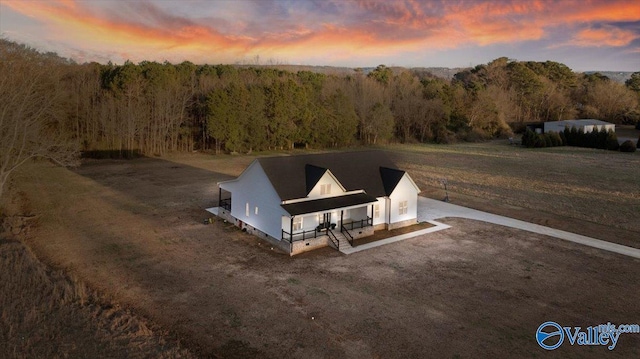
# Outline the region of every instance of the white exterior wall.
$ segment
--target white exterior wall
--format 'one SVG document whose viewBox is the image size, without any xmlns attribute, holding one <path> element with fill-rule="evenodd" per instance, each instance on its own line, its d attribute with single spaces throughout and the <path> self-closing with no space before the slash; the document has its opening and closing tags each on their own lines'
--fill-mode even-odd
<svg viewBox="0 0 640 359">
<path fill-rule="evenodd" d="M 390 196 L 390 205 L 389 207 L 390 223 L 400 222 L 417 218 L 417 197 L 418 192 L 412 181 L 411 181 L 406 173 L 405 174 L 400 181 Z M 399 214 L 399 208 L 400 202 L 407 200 L 407 213 L 402 215 Z"/>
<path fill-rule="evenodd" d="M 348 210 L 349 214 L 348 218 L 346 214 L 346 210 L 344 218 L 345 222 L 352 221 L 350 220 L 357 221 L 367 218 L 368 214 L 369 214 L 371 205 L 365 205 L 367 206 L 356 208 L 355 208 Z M 339 217 L 339 212 L 338 215 Z"/>
<path fill-rule="evenodd" d="M 320 179 L 314 187 L 309 193 L 307 197 L 311 198 L 316 197 L 325 197 L 338 195 L 344 193 L 344 192 L 341 186 L 330 173 L 328 170 Z M 330 188 L 331 192 L 328 194 L 321 195 L 321 189 L 322 185 L 326 185 L 330 183 Z"/>
<path fill-rule="evenodd" d="M 281 203 L 280 199 L 267 177 L 259 163 L 256 161 L 247 168 L 237 180 L 221 183 L 220 187 L 225 190 L 231 192 L 231 215 L 236 218 L 275 238 L 279 239 L 282 237 L 281 226 L 281 217 L 287 214 L 280 205 Z M 246 203 L 249 203 L 249 216 L 246 215 Z M 255 207 L 258 207 L 258 214 L 255 214 Z"/>
<path fill-rule="evenodd" d="M 379 216 L 375 218 L 375 209 L 374 207 L 373 222 L 373 226 L 386 223 L 386 218 L 388 218 L 388 214 L 386 208 L 386 204 L 387 200 L 386 197 L 378 197 L 377 200 L 378 200 L 377 204 L 379 205 Z"/>
</svg>

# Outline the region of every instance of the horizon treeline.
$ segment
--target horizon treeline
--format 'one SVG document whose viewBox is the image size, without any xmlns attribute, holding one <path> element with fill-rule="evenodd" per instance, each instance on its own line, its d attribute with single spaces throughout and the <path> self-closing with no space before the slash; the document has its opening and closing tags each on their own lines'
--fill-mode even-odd
<svg viewBox="0 0 640 359">
<path fill-rule="evenodd" d="M 452 80 L 438 78 L 423 70 L 393 69 L 381 65 L 367 74 L 357 70 L 350 74 L 324 74 L 307 71 L 293 72 L 271 66 L 197 65 L 187 62 L 176 64 L 151 62 L 131 63 L 120 65 L 91 63 L 77 64 L 51 53 L 44 54 L 7 40 L 1 40 L 0 61 L 23 61 L 46 71 L 38 71 L 39 81 L 46 83 L 42 95 L 53 103 L 46 116 L 55 117 L 56 131 L 65 135 L 86 151 L 137 151 L 150 155 L 162 155 L 174 151 L 210 150 L 230 152 L 243 152 L 300 147 L 324 148 L 385 143 L 392 141 L 445 143 L 457 140 L 475 141 L 511 135 L 513 129 L 526 123 L 581 118 L 594 118 L 619 124 L 632 124 L 640 120 L 640 72 L 635 73 L 625 86 L 598 74 L 576 73 L 563 64 L 555 62 L 522 62 L 503 58 L 457 73 Z M 5 73 L 0 84 L 3 101 L 20 101 L 6 85 L 19 86 L 19 82 L 4 79 L 13 76 L 31 76 L 26 74 Z"/>
</svg>

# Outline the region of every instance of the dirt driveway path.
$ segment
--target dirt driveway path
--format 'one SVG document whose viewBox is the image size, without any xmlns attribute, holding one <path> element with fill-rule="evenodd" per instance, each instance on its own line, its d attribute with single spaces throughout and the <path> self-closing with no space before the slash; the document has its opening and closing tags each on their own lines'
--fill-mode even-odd
<svg viewBox="0 0 640 359">
<path fill-rule="evenodd" d="M 423 197 L 419 197 L 418 202 L 418 221 L 431 221 L 447 217 L 454 217 L 472 219 L 514 228 L 545 235 L 608 251 L 636 258 L 640 258 L 640 250 L 635 248 L 625 246 L 589 237 L 564 231 L 519 220 L 448 203 L 433 199 Z"/>
</svg>

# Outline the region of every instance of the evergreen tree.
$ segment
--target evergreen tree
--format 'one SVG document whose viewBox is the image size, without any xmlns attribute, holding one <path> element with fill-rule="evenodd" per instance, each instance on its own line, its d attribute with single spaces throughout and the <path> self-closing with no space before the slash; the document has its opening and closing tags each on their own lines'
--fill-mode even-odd
<svg viewBox="0 0 640 359">
<path fill-rule="evenodd" d="M 619 148 L 619 144 L 616 133 L 613 130 L 609 129 L 607 133 L 606 146 L 607 149 L 617 151 Z"/>
<path fill-rule="evenodd" d="M 603 127 L 597 134 L 597 141 L 596 139 L 598 149 L 606 149 L 608 145 L 607 142 L 608 137 L 608 133 Z"/>
<path fill-rule="evenodd" d="M 534 147 L 536 134 L 529 128 L 528 127 L 522 137 L 521 144 L 526 147 Z"/>
</svg>

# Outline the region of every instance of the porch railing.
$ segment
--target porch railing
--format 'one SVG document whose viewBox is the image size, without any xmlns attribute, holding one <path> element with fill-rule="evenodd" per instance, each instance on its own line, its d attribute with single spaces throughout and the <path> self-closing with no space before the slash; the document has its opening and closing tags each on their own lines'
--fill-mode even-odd
<svg viewBox="0 0 640 359">
<path fill-rule="evenodd" d="M 353 243 L 354 239 L 350 232 L 343 226 L 342 225 L 340 229 L 343 234 L 351 246 L 353 247 L 354 245 Z"/>
<path fill-rule="evenodd" d="M 284 230 L 282 230 L 282 239 L 285 240 L 290 241 L 288 242 L 292 243 L 296 241 L 299 241 L 312 238 L 317 238 L 318 236 L 318 231 L 314 229 L 315 230 L 308 230 L 300 232 L 297 232 L 292 234 Z"/>
<path fill-rule="evenodd" d="M 373 220 L 372 218 L 367 216 L 366 219 L 363 219 L 346 223 L 342 223 L 342 228 L 350 230 L 367 227 L 368 226 L 372 226 Z"/>
<path fill-rule="evenodd" d="M 333 232 L 329 229 L 327 230 L 327 234 L 332 243 L 334 244 L 335 248 L 335 249 L 340 250 L 339 240 Z"/>
<path fill-rule="evenodd" d="M 219 207 L 226 209 L 227 211 L 231 211 L 231 198 L 227 198 L 229 199 L 220 199 L 219 202 Z"/>
</svg>

